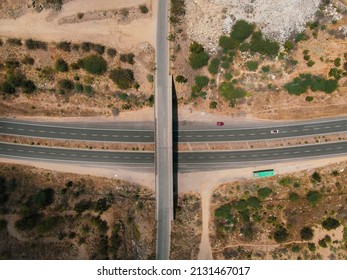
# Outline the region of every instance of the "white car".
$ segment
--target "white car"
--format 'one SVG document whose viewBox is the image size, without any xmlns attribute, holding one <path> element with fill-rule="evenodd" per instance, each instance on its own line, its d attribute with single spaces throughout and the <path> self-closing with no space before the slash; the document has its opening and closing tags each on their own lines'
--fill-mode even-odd
<svg viewBox="0 0 347 280">
<path fill-rule="evenodd" d="M 275 134 L 279 133 L 279 130 L 275 129 L 276 130 L 271 130 L 271 134 Z"/>
</svg>

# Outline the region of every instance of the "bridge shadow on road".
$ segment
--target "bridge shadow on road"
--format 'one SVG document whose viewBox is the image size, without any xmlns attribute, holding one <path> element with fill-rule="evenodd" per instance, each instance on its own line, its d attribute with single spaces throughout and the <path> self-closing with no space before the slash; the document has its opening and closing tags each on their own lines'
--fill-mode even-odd
<svg viewBox="0 0 347 280">
<path fill-rule="evenodd" d="M 176 216 L 176 210 L 178 203 L 178 128 L 179 124 L 178 113 L 178 103 L 175 85 L 173 75 L 172 78 L 172 118 L 173 122 L 172 126 L 173 132 L 173 202 L 174 220 Z"/>
</svg>

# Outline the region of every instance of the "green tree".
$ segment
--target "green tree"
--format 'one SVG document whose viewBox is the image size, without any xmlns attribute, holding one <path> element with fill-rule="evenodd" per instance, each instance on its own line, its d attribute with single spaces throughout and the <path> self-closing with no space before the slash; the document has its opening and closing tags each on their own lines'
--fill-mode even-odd
<svg viewBox="0 0 347 280">
<path fill-rule="evenodd" d="M 133 71 L 130 69 L 123 69 L 119 67 L 115 69 L 114 69 L 111 71 L 109 76 L 112 81 L 121 89 L 128 89 L 132 87 L 135 81 Z"/>
<path fill-rule="evenodd" d="M 240 44 L 252 34 L 255 27 L 254 24 L 251 24 L 247 22 L 244 20 L 240 20 L 236 21 L 232 28 L 231 34 L 230 35 L 232 39 L 236 41 Z"/>
<path fill-rule="evenodd" d="M 189 60 L 190 66 L 194 69 L 199 69 L 207 65 L 208 63 L 209 58 L 208 54 L 204 51 L 204 49 L 202 45 L 194 41 L 194 42 L 191 43 L 190 48 L 190 53 Z"/>
<path fill-rule="evenodd" d="M 272 191 L 273 190 L 267 187 L 262 188 L 258 189 L 257 193 L 260 198 L 263 199 L 264 199 L 271 195 Z"/>
<path fill-rule="evenodd" d="M 58 59 L 57 60 L 55 64 L 55 69 L 60 72 L 68 72 L 69 68 L 68 65 L 64 59 L 60 58 Z"/>
<path fill-rule="evenodd" d="M 310 227 L 303 227 L 300 232 L 300 235 L 301 239 L 306 240 L 304 241 L 312 240 L 313 236 L 314 236 L 314 232 L 312 228 Z"/>
<path fill-rule="evenodd" d="M 329 217 L 323 221 L 322 224 L 323 228 L 328 229 L 326 230 L 331 230 L 335 229 L 340 226 L 340 222 L 337 220 L 333 218 Z"/>
<path fill-rule="evenodd" d="M 279 229 L 274 232 L 274 238 L 276 241 L 276 242 L 280 243 L 285 242 L 288 238 L 289 235 L 287 231 L 284 227 L 280 226 Z"/>
<path fill-rule="evenodd" d="M 90 55 L 78 61 L 79 66 L 88 72 L 92 74 L 100 75 L 105 73 L 107 69 L 107 63 L 105 59 L 99 55 Z"/>
<path fill-rule="evenodd" d="M 219 64 L 220 66 L 220 60 L 216 58 L 213 58 L 210 62 L 208 69 L 209 72 L 214 75 L 218 74 Z"/>
<path fill-rule="evenodd" d="M 320 174 L 316 171 L 311 175 L 312 180 L 316 182 L 321 182 L 321 178 Z"/>
<path fill-rule="evenodd" d="M 179 76 L 176 76 L 175 80 L 177 81 L 175 82 L 182 83 L 186 83 L 187 82 L 187 78 L 186 77 L 182 75 L 177 75 Z"/>
<path fill-rule="evenodd" d="M 321 194 L 317 191 L 309 191 L 306 196 L 306 198 L 310 204 L 312 206 L 316 206 L 318 202 L 319 202 L 321 198 Z"/>
<path fill-rule="evenodd" d="M 248 61 L 246 64 L 247 67 L 249 71 L 256 71 L 258 67 L 258 62 L 256 61 Z"/>
<path fill-rule="evenodd" d="M 206 76 L 196 76 L 195 79 L 195 83 L 200 89 L 200 90 L 208 85 L 209 81 L 209 78 Z"/>
</svg>

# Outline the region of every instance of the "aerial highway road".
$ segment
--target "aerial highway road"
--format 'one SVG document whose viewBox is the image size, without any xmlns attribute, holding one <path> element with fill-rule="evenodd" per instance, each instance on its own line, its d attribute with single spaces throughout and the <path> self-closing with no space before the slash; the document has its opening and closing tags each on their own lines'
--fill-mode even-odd
<svg viewBox="0 0 347 280">
<path fill-rule="evenodd" d="M 318 157 L 337 155 L 347 155 L 347 141 L 300 146 L 271 149 L 227 151 L 193 152 L 181 152 L 178 156 L 178 162 L 179 172 L 209 170 L 214 170 L 222 167 L 249 166 L 249 163 L 260 162 L 274 162 L 284 160 L 289 160 Z M 0 143 L 0 157 L 28 159 L 36 159 L 67 162 L 77 162 L 93 164 L 103 163 L 107 165 L 116 166 L 123 166 L 154 167 L 154 152 L 124 152 L 97 150 L 89 150 L 41 147 L 39 146 L 23 145 L 4 143 Z"/>
<path fill-rule="evenodd" d="M 272 139 L 284 138 L 343 132 L 347 132 L 347 119 L 339 119 L 337 120 L 330 120 L 310 121 L 297 124 L 281 125 L 252 128 L 236 129 L 220 127 L 199 129 L 200 125 L 196 123 L 196 129 L 179 129 L 178 134 L 179 142 L 195 142 L 238 141 L 246 141 Z M 144 143 L 154 143 L 154 132 L 147 123 L 146 129 L 130 127 L 126 129 L 126 124 L 122 124 L 120 128 L 97 128 L 92 125 L 86 126 L 82 128 L 78 127 L 55 124 L 31 122 L 23 122 L 12 120 L 0 119 L 0 134 L 60 139 L 88 141 L 121 142 Z M 278 129 L 278 133 L 272 135 L 271 130 Z"/>
</svg>

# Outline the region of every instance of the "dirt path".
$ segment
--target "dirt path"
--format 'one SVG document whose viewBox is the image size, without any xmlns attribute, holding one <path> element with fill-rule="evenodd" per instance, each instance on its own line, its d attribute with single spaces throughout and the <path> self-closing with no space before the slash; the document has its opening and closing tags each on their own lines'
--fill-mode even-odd
<svg viewBox="0 0 347 280">
<path fill-rule="evenodd" d="M 211 188 L 205 188 L 202 184 L 201 188 L 202 206 L 202 225 L 203 223 L 202 237 L 199 249 L 200 249 L 198 256 L 199 261 L 200 260 L 211 260 L 213 259 L 212 255 L 212 251 L 209 238 L 209 229 L 210 205 L 210 201 L 212 190 Z"/>
<path fill-rule="evenodd" d="M 130 5 L 129 1 L 123 0 L 118 1 L 110 0 L 101 1 L 85 0 L 77 0 L 66 3 L 63 7 L 62 11 L 52 18 L 51 11 L 43 11 L 39 13 L 30 12 L 16 19 L 4 19 L 0 20 L 0 34 L 5 36 L 27 38 L 33 38 L 48 41 L 60 41 L 65 40 L 77 42 L 80 41 L 90 41 L 107 45 L 108 46 L 117 46 L 123 49 L 131 49 L 143 42 L 148 42 L 154 46 L 155 42 L 156 6 L 157 0 L 152 0 L 153 8 L 151 17 L 135 20 L 129 24 L 125 25 L 117 25 L 113 20 L 95 20 L 72 24 L 57 24 L 60 18 L 81 12 L 116 9 L 128 6 L 134 6 L 147 2 L 143 0 L 132 0 Z"/>
<path fill-rule="evenodd" d="M 15 221 L 19 219 L 19 216 L 17 215 L 6 215 L 7 224 L 7 228 L 9 235 L 10 235 L 18 240 L 23 242 L 27 241 L 27 239 L 22 237 L 20 233 L 19 233 L 15 227 Z"/>
</svg>

